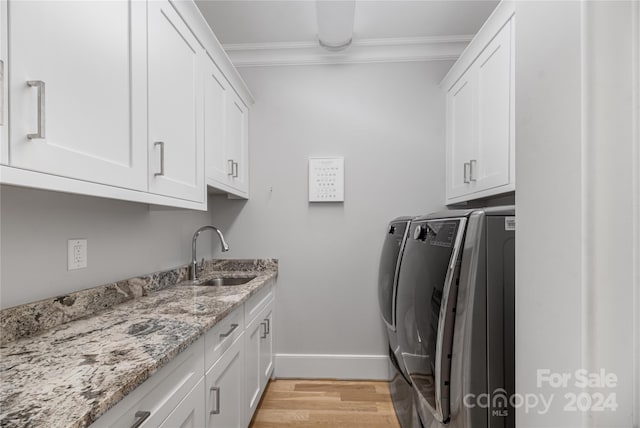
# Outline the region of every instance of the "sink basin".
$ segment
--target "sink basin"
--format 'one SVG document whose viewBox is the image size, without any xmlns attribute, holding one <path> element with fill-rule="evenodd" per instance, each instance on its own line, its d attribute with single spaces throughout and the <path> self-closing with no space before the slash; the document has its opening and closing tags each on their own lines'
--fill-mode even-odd
<svg viewBox="0 0 640 428">
<path fill-rule="evenodd" d="M 222 277 L 210 278 L 202 281 L 199 285 L 206 286 L 233 286 L 245 284 L 252 280 L 256 278 L 256 276 L 250 276 L 248 277 Z"/>
</svg>

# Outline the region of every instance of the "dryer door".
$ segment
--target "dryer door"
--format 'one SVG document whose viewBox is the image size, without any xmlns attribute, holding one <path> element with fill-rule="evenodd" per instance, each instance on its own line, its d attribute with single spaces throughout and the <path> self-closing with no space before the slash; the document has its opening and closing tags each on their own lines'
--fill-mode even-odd
<svg viewBox="0 0 640 428">
<path fill-rule="evenodd" d="M 390 223 L 383 247 L 380 260 L 378 282 L 378 294 L 380 310 L 384 321 L 391 330 L 395 330 L 395 289 L 397 277 L 397 267 L 402 254 L 409 219 Z"/>
<path fill-rule="evenodd" d="M 420 221 L 411 224 L 398 279 L 397 323 L 399 346 L 399 359 L 417 394 L 417 402 L 430 410 L 434 417 L 443 422 L 449 418 L 449 393 L 450 359 L 457 288 L 454 278 L 457 273 L 457 267 L 467 218 L 452 218 L 451 219 Z"/>
</svg>

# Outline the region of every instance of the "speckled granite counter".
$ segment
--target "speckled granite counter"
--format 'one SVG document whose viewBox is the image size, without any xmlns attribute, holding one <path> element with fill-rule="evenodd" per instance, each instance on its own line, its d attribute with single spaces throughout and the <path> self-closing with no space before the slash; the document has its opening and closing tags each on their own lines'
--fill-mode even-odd
<svg viewBox="0 0 640 428">
<path fill-rule="evenodd" d="M 187 347 L 263 286 L 274 281 L 277 275 L 277 260 L 255 261 L 215 261 L 207 263 L 203 277 L 257 275 L 255 279 L 243 285 L 218 287 L 175 284 L 185 279 L 186 267 L 176 268 L 162 286 L 154 286 L 153 275 L 107 285 L 2 311 L 0 315 L 4 343 L 0 348 L 0 427 L 40 426 L 81 427 L 87 426 L 179 353 Z M 45 325 L 54 324 L 48 330 L 40 331 L 43 319 L 48 319 Z M 72 307 L 79 306 L 65 313 L 63 309 Z M 157 273 L 155 277 L 160 278 L 165 273 Z M 127 284 L 138 285 L 130 288 Z"/>
</svg>

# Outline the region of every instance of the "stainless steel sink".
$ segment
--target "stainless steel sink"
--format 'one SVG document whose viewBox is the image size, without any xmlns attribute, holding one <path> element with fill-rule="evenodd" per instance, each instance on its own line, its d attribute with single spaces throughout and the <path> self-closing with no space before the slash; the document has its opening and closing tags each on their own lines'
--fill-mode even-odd
<svg viewBox="0 0 640 428">
<path fill-rule="evenodd" d="M 252 280 L 256 278 L 256 276 L 250 276 L 248 277 L 221 277 L 209 278 L 201 281 L 198 285 L 205 286 L 233 286 L 245 284 Z"/>
</svg>

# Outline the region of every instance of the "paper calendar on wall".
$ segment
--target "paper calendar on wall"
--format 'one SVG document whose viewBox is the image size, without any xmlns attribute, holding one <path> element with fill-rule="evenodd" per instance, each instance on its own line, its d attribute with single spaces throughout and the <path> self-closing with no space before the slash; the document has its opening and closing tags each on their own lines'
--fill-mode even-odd
<svg viewBox="0 0 640 428">
<path fill-rule="evenodd" d="M 315 157 L 309 159 L 309 202 L 340 202 L 344 201 L 344 157 Z"/>
</svg>

